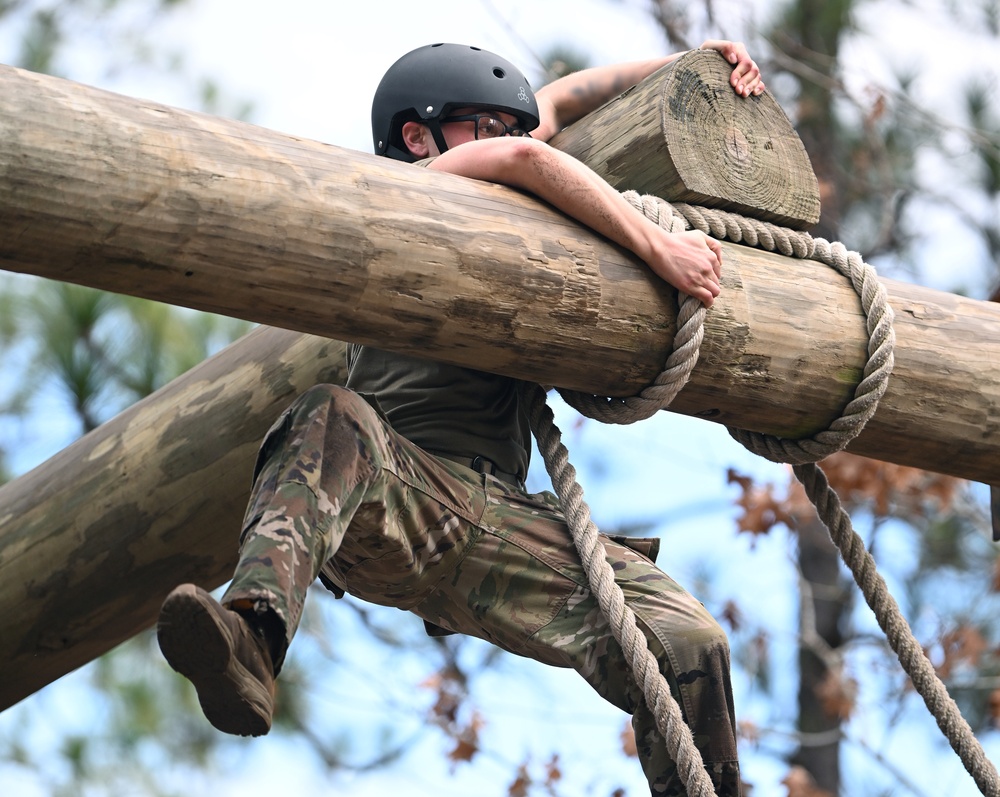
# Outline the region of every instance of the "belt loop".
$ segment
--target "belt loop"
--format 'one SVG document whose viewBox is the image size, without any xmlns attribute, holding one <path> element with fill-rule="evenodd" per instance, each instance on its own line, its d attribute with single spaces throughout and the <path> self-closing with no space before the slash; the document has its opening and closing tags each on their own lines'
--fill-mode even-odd
<svg viewBox="0 0 1000 797">
<path fill-rule="evenodd" d="M 470 468 L 478 472 L 490 475 L 494 475 L 496 469 L 495 465 L 492 461 L 481 456 L 482 455 L 478 455 L 472 460 Z"/>
</svg>

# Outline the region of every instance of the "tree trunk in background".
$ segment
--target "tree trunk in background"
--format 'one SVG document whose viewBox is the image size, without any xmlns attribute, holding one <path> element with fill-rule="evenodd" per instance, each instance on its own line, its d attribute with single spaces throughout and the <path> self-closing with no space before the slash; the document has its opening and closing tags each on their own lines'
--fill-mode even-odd
<svg viewBox="0 0 1000 797">
<path fill-rule="evenodd" d="M 838 144 L 839 125 L 835 117 L 830 82 L 825 79 L 837 64 L 840 38 L 847 26 L 855 0 L 791 0 L 780 40 L 782 48 L 820 77 L 815 80 L 799 80 L 800 91 L 797 112 L 796 129 L 810 157 L 820 187 L 821 207 L 820 222 L 811 232 L 832 241 L 840 240 L 840 224 L 843 217 L 843 165 L 838 162 L 843 149 Z M 821 688 L 833 675 L 826 664 L 805 641 L 801 639 L 798 658 L 800 670 L 797 728 L 804 736 L 792 761 L 809 770 L 819 787 L 835 795 L 840 794 L 840 737 L 836 732 L 843 720 L 827 712 L 820 698 Z M 800 611 L 811 613 L 817 635 L 834 651 L 842 644 L 842 624 L 847 621 L 854 591 L 844 587 L 839 554 L 822 525 L 809 524 L 799 530 L 798 566 L 805 583 L 800 600 Z"/>
<path fill-rule="evenodd" d="M 846 166 L 842 162 L 844 150 L 838 140 L 842 127 L 835 115 L 831 87 L 835 81 L 831 74 L 837 67 L 840 39 L 848 25 L 855 0 L 792 0 L 783 30 L 779 40 L 790 55 L 818 77 L 813 80 L 799 80 L 800 91 L 798 99 L 796 129 L 810 157 L 820 188 L 821 211 L 819 223 L 811 231 L 814 235 L 833 241 L 839 240 L 840 226 L 843 218 L 845 193 L 842 178 Z M 790 36 L 798 38 L 793 42 L 787 41 Z"/>
<path fill-rule="evenodd" d="M 840 716 L 828 710 L 829 703 L 823 698 L 822 687 L 839 674 L 831 673 L 826 659 L 820 655 L 805 634 L 800 641 L 798 656 L 800 676 L 798 692 L 798 731 L 804 735 L 792 762 L 807 769 L 821 788 L 838 795 L 840 786 L 840 747 L 838 730 L 842 722 Z M 798 565 L 805 584 L 800 595 L 800 613 L 811 618 L 812 632 L 822 640 L 820 644 L 836 650 L 843 642 L 841 624 L 851 607 L 855 590 L 842 578 L 839 554 L 826 528 L 817 519 L 798 527 Z"/>
</svg>

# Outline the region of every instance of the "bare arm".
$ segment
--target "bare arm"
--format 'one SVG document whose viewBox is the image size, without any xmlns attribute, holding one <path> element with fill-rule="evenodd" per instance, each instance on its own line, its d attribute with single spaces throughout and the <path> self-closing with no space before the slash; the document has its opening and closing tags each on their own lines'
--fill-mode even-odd
<svg viewBox="0 0 1000 797">
<path fill-rule="evenodd" d="M 505 138 L 469 142 L 453 148 L 436 158 L 428 167 L 476 179 L 507 185 L 527 191 L 545 200 L 583 224 L 631 251 L 645 262 L 659 276 L 678 289 L 710 306 L 720 291 L 721 248 L 718 242 L 699 232 L 668 233 L 637 211 L 612 187 L 584 164 L 542 142 L 527 138 Z"/>
<path fill-rule="evenodd" d="M 720 293 L 721 245 L 701 232 L 667 233 L 633 208 L 616 190 L 584 164 L 544 143 L 559 131 L 680 56 L 680 52 L 666 57 L 583 70 L 560 79 L 537 92 L 541 125 L 532 132 L 532 138 L 503 138 L 469 142 L 453 147 L 432 162 L 429 168 L 518 188 L 538 196 L 590 228 L 633 252 L 665 281 L 709 306 Z M 718 50 L 734 67 L 729 82 L 741 97 L 763 92 L 759 69 L 742 43 L 709 39 L 701 48 Z"/>
<path fill-rule="evenodd" d="M 531 135 L 535 138 L 546 142 L 563 128 L 586 115 L 664 66 L 684 54 L 676 53 L 661 58 L 590 68 L 563 77 L 539 89 L 535 96 L 539 105 L 540 125 Z M 760 94 L 765 88 L 760 76 L 760 71 L 742 43 L 719 40 L 707 40 L 700 48 L 718 50 L 734 67 L 729 80 L 736 92 L 743 96 Z"/>
</svg>

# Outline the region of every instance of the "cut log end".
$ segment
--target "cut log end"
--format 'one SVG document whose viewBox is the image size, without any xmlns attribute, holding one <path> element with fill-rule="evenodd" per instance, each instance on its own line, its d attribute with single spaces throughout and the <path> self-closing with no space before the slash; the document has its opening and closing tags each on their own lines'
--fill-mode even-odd
<svg viewBox="0 0 1000 797">
<path fill-rule="evenodd" d="M 552 145 L 583 161 L 620 190 L 630 189 L 672 202 L 685 202 L 724 209 L 797 230 L 807 230 L 818 222 L 820 214 L 819 185 L 803 145 L 787 116 L 770 93 L 748 98 L 738 96 L 728 82 L 732 67 L 715 50 L 698 50 L 687 53 L 624 94 L 552 138 Z"/>
<path fill-rule="evenodd" d="M 731 66 L 714 51 L 694 51 L 678 61 L 675 68 L 665 73 L 662 86 L 662 123 L 667 149 L 679 178 L 688 191 L 677 199 L 710 207 L 726 207 L 742 214 L 803 231 L 818 222 L 820 214 L 818 183 L 801 140 L 775 99 L 768 93 L 744 98 L 737 95 L 728 83 Z"/>
</svg>

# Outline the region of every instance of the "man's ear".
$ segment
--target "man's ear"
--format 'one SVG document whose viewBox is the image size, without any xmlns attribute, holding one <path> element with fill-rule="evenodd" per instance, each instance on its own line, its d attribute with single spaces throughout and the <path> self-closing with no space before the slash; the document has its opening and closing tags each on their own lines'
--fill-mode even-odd
<svg viewBox="0 0 1000 797">
<path fill-rule="evenodd" d="M 401 133 L 403 141 L 411 153 L 418 158 L 427 158 L 431 153 L 428 143 L 429 135 L 429 131 L 425 125 L 412 121 L 408 121 L 402 126 Z"/>
</svg>

